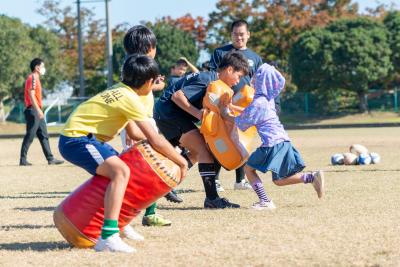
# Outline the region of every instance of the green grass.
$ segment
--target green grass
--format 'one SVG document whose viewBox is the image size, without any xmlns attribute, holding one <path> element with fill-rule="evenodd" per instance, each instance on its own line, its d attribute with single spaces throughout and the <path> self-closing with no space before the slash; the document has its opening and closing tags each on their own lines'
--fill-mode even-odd
<svg viewBox="0 0 400 267">
<path fill-rule="evenodd" d="M 383 112 L 376 111 L 368 113 L 358 113 L 337 115 L 327 116 L 309 115 L 301 114 L 281 114 L 280 118 L 283 124 L 290 125 L 322 125 L 349 124 L 365 124 L 388 123 L 400 123 L 400 113 L 390 112 Z"/>
</svg>

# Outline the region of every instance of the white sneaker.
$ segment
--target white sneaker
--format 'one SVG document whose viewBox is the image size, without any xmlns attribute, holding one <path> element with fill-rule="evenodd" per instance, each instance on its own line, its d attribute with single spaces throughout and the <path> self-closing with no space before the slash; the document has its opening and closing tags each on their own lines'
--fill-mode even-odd
<svg viewBox="0 0 400 267">
<path fill-rule="evenodd" d="M 219 180 L 214 181 L 216 182 L 216 186 L 217 192 L 221 192 L 225 191 L 221 184 Z"/>
<path fill-rule="evenodd" d="M 97 252 L 103 251 L 118 252 L 132 253 L 137 251 L 134 248 L 128 245 L 120 238 L 119 233 L 116 233 L 106 239 L 101 239 L 103 238 L 99 237 L 94 248 Z"/>
<path fill-rule="evenodd" d="M 322 198 L 322 197 L 324 194 L 325 189 L 324 188 L 324 174 L 322 170 L 320 170 L 313 173 L 314 179 L 313 183 L 312 184 L 316 192 L 317 192 L 318 198 Z"/>
<path fill-rule="evenodd" d="M 128 224 L 128 225 L 125 226 L 122 232 L 122 237 L 126 237 L 128 239 L 138 241 L 143 241 L 144 239 L 144 237 L 142 235 L 135 231 L 133 227 Z"/>
<path fill-rule="evenodd" d="M 234 186 L 234 190 L 243 190 L 252 189 L 252 187 L 245 178 L 241 182 L 237 183 L 235 181 Z"/>
<path fill-rule="evenodd" d="M 276 209 L 276 207 L 272 200 L 268 202 L 258 202 L 254 203 L 251 207 L 256 210 L 272 210 Z"/>
</svg>

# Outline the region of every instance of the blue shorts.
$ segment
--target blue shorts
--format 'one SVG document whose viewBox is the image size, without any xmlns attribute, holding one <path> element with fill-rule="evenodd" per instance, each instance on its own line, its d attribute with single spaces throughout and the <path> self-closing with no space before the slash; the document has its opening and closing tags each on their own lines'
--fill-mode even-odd
<svg viewBox="0 0 400 267">
<path fill-rule="evenodd" d="M 250 156 L 247 163 L 249 166 L 264 173 L 271 170 L 273 180 L 277 180 L 284 179 L 293 175 L 301 171 L 305 168 L 305 164 L 298 151 L 293 147 L 289 141 L 287 141 L 277 144 L 272 147 L 260 147 L 254 152 Z"/>
<path fill-rule="evenodd" d="M 79 137 L 68 137 L 60 135 L 58 148 L 61 154 L 65 159 L 73 164 L 83 168 L 91 174 L 95 176 L 97 167 L 103 163 L 106 159 L 112 156 L 117 156 L 118 152 L 112 147 L 109 144 L 96 140 L 96 137 L 92 133 L 87 136 Z"/>
</svg>

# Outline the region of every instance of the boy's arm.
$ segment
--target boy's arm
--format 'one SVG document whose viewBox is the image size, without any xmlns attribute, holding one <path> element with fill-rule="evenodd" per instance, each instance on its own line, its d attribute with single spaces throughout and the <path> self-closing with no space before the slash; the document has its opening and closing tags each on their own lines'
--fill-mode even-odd
<svg viewBox="0 0 400 267">
<path fill-rule="evenodd" d="M 125 129 L 126 129 L 127 133 L 127 138 L 128 136 L 131 140 L 136 141 L 142 140 L 146 139 L 146 137 L 140 129 L 135 122 L 131 121 L 129 121 Z"/>
<path fill-rule="evenodd" d="M 198 109 L 189 102 L 189 101 L 184 94 L 182 90 L 179 90 L 172 94 L 171 100 L 175 103 L 175 104 L 188 113 L 200 120 L 202 119 L 202 111 Z"/>
<path fill-rule="evenodd" d="M 221 112 L 219 112 L 221 116 L 224 120 L 229 122 L 234 123 L 235 120 L 235 116 L 231 115 L 228 107 L 230 104 L 227 105 L 227 104 L 222 101 L 220 101 L 218 105 L 219 111 Z"/>
<path fill-rule="evenodd" d="M 222 112 L 227 112 L 228 110 L 228 109 L 239 114 L 243 112 L 244 108 L 241 107 L 236 105 L 232 104 L 232 99 L 228 93 L 226 92 L 219 98 L 219 102 L 218 107 L 219 105 L 220 112 L 222 115 Z"/>
<path fill-rule="evenodd" d="M 229 109 L 230 109 L 235 112 L 239 113 L 239 114 L 243 112 L 244 108 L 233 104 L 231 102 L 229 105 Z"/>
<path fill-rule="evenodd" d="M 220 109 L 220 113 L 223 119 L 232 123 L 236 122 L 235 121 L 235 116 L 234 116 L 230 114 L 229 115 L 228 109 L 224 108 L 225 109 Z"/>
<path fill-rule="evenodd" d="M 186 159 L 182 157 L 166 139 L 162 135 L 158 134 L 154 128 L 149 121 L 135 121 L 136 124 L 148 141 L 151 146 L 157 151 L 168 158 L 174 162 L 180 167 L 181 171 L 181 177 L 184 177 L 186 175 L 187 167 L 188 167 Z"/>
<path fill-rule="evenodd" d="M 199 72 L 199 69 L 195 66 L 187 59 L 185 58 L 187 57 L 181 57 L 180 59 L 184 60 L 188 65 L 188 66 L 193 73 L 195 73 Z"/>
<path fill-rule="evenodd" d="M 161 76 L 161 75 L 158 77 L 157 78 L 153 84 L 152 89 L 152 91 L 159 91 L 164 89 L 165 85 L 165 76 Z"/>
</svg>

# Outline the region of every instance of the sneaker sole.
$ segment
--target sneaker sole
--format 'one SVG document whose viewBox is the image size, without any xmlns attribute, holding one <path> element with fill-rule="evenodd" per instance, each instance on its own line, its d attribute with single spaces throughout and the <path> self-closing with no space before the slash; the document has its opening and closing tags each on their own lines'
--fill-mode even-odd
<svg viewBox="0 0 400 267">
<path fill-rule="evenodd" d="M 238 188 L 234 187 L 234 190 L 249 190 L 253 188 Z"/>
<path fill-rule="evenodd" d="M 325 188 L 324 187 L 324 175 L 323 171 L 318 171 L 319 182 L 320 186 L 320 190 L 318 191 L 317 192 L 318 198 L 322 198 L 324 195 Z"/>
<path fill-rule="evenodd" d="M 142 226 L 149 227 L 157 227 L 170 226 L 172 225 L 172 221 L 171 223 L 163 224 L 146 224 L 142 223 Z"/>
</svg>

